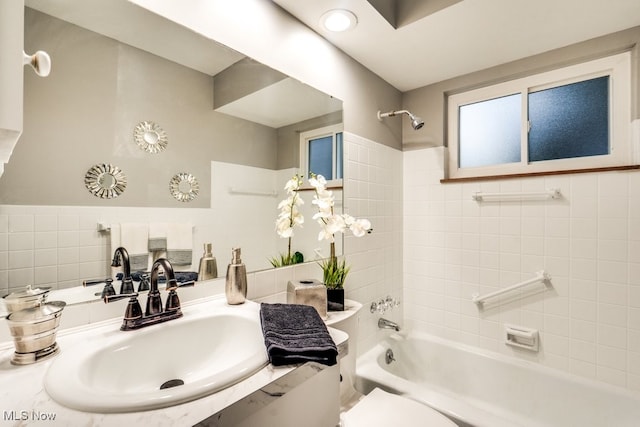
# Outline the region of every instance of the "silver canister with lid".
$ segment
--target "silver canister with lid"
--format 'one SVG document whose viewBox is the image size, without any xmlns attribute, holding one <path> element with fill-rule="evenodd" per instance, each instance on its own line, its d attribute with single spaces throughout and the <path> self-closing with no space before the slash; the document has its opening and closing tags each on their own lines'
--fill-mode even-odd
<svg viewBox="0 0 640 427">
<path fill-rule="evenodd" d="M 31 308 L 39 305 L 45 302 L 51 287 L 33 288 L 29 285 L 27 285 L 24 290 L 14 292 L 2 298 L 6 307 L 6 311 L 10 313 L 27 308 Z"/>
<path fill-rule="evenodd" d="M 6 316 L 7 323 L 14 341 L 15 352 L 11 360 L 11 364 L 20 365 L 31 364 L 58 353 L 59 348 L 56 342 L 56 335 L 63 309 L 67 303 L 60 301 L 45 302 L 48 289 L 32 289 L 28 286 L 26 290 L 9 294 L 4 300 L 10 314 Z"/>
</svg>

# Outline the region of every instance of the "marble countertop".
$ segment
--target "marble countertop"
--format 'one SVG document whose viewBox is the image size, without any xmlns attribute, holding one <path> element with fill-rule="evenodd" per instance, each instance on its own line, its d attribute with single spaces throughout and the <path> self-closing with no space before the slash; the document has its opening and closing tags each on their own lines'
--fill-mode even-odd
<svg viewBox="0 0 640 427">
<path fill-rule="evenodd" d="M 43 382 L 46 371 L 56 356 L 31 365 L 21 366 L 12 365 L 10 361 L 14 351 L 13 347 L 5 344 L 0 349 L 0 409 L 2 413 L 0 425 L 27 425 L 52 421 L 60 425 L 97 425 L 104 426 L 145 425 L 164 426 L 193 425 L 237 402 L 259 389 L 296 370 L 298 366 L 275 367 L 269 364 L 250 377 L 228 388 L 193 401 L 165 408 L 140 412 L 107 414 L 82 412 L 65 407 L 52 400 L 44 389 Z M 114 319 L 79 327 L 59 331 L 57 342 L 62 352 L 73 351 L 73 346 L 101 331 L 119 329 L 122 321 L 120 317 Z M 190 310 L 200 310 L 213 299 L 225 297 L 218 295 L 191 302 L 183 307 L 184 316 L 188 317 Z M 348 336 L 344 332 L 329 328 L 331 334 L 339 349 L 346 352 Z"/>
</svg>

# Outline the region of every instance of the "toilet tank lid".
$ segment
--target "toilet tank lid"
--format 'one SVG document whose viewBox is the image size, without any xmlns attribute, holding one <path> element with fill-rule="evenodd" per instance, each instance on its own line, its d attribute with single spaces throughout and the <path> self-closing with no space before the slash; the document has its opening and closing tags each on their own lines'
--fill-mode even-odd
<svg viewBox="0 0 640 427">
<path fill-rule="evenodd" d="M 428 406 L 401 396 L 389 393 L 376 388 L 352 408 L 341 415 L 341 425 L 345 427 L 355 427 L 377 425 L 400 425 L 404 427 L 419 427 L 423 426 L 436 427 L 458 427 L 455 423 L 444 415 Z"/>
</svg>

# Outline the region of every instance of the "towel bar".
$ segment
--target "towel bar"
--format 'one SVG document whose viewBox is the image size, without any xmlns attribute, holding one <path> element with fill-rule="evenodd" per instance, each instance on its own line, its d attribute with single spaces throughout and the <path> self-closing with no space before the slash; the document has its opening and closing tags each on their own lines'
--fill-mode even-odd
<svg viewBox="0 0 640 427">
<path fill-rule="evenodd" d="M 247 190 L 233 187 L 229 187 L 229 194 L 242 195 L 264 196 L 269 197 L 277 197 L 277 192 L 272 190 L 272 191 Z"/>
<path fill-rule="evenodd" d="M 102 222 L 98 222 L 97 225 L 97 231 L 101 232 L 105 232 L 107 233 L 111 231 L 111 224 L 106 223 Z M 193 229 L 195 229 L 195 226 L 193 226 Z"/>
<path fill-rule="evenodd" d="M 536 277 L 513 285 L 481 296 L 477 293 L 472 296 L 472 301 L 478 305 L 481 306 L 487 299 L 495 297 L 537 282 L 544 281 L 548 281 L 552 278 L 546 271 L 542 270 L 537 272 Z"/>
<path fill-rule="evenodd" d="M 477 192 L 472 195 L 472 199 L 478 202 L 489 201 L 512 200 L 533 200 L 556 199 L 562 196 L 560 189 L 550 189 L 543 192 L 524 192 L 502 193 L 489 193 Z"/>
</svg>

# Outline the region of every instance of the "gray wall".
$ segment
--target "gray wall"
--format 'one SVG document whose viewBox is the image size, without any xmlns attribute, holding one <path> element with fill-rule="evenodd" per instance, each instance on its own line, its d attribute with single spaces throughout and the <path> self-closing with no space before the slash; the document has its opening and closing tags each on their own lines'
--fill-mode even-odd
<svg viewBox="0 0 640 427">
<path fill-rule="evenodd" d="M 446 95 L 477 87 L 497 83 L 548 70 L 631 49 L 632 53 L 632 115 L 631 119 L 640 118 L 640 56 L 638 44 L 640 43 L 640 26 L 630 29 L 509 63 L 416 89 L 403 94 L 403 108 L 419 111 L 425 118 L 425 125 L 420 132 L 409 132 L 406 124 L 403 136 L 404 149 L 410 149 L 412 144 L 419 146 L 430 145 L 435 146 L 446 145 Z"/>
<path fill-rule="evenodd" d="M 25 47 L 26 51 L 47 50 L 53 59 L 52 75 L 43 80 L 25 68 L 24 132 L 0 181 L 0 203 L 8 204 L 208 207 L 210 202 L 210 160 L 275 169 L 277 160 L 277 133 L 274 129 L 213 111 L 213 78 L 209 76 L 27 8 L 25 18 Z M 120 167 L 128 177 L 127 190 L 117 198 L 106 201 L 92 196 L 84 186 L 84 173 L 96 163 L 111 163 Z M 133 128 L 142 120 L 155 121 L 168 133 L 169 144 L 166 150 L 158 154 L 150 154 L 140 149 L 133 140 Z M 179 172 L 190 172 L 199 179 L 200 196 L 187 205 L 179 202 L 169 194 L 168 185 L 172 176 Z"/>
</svg>

